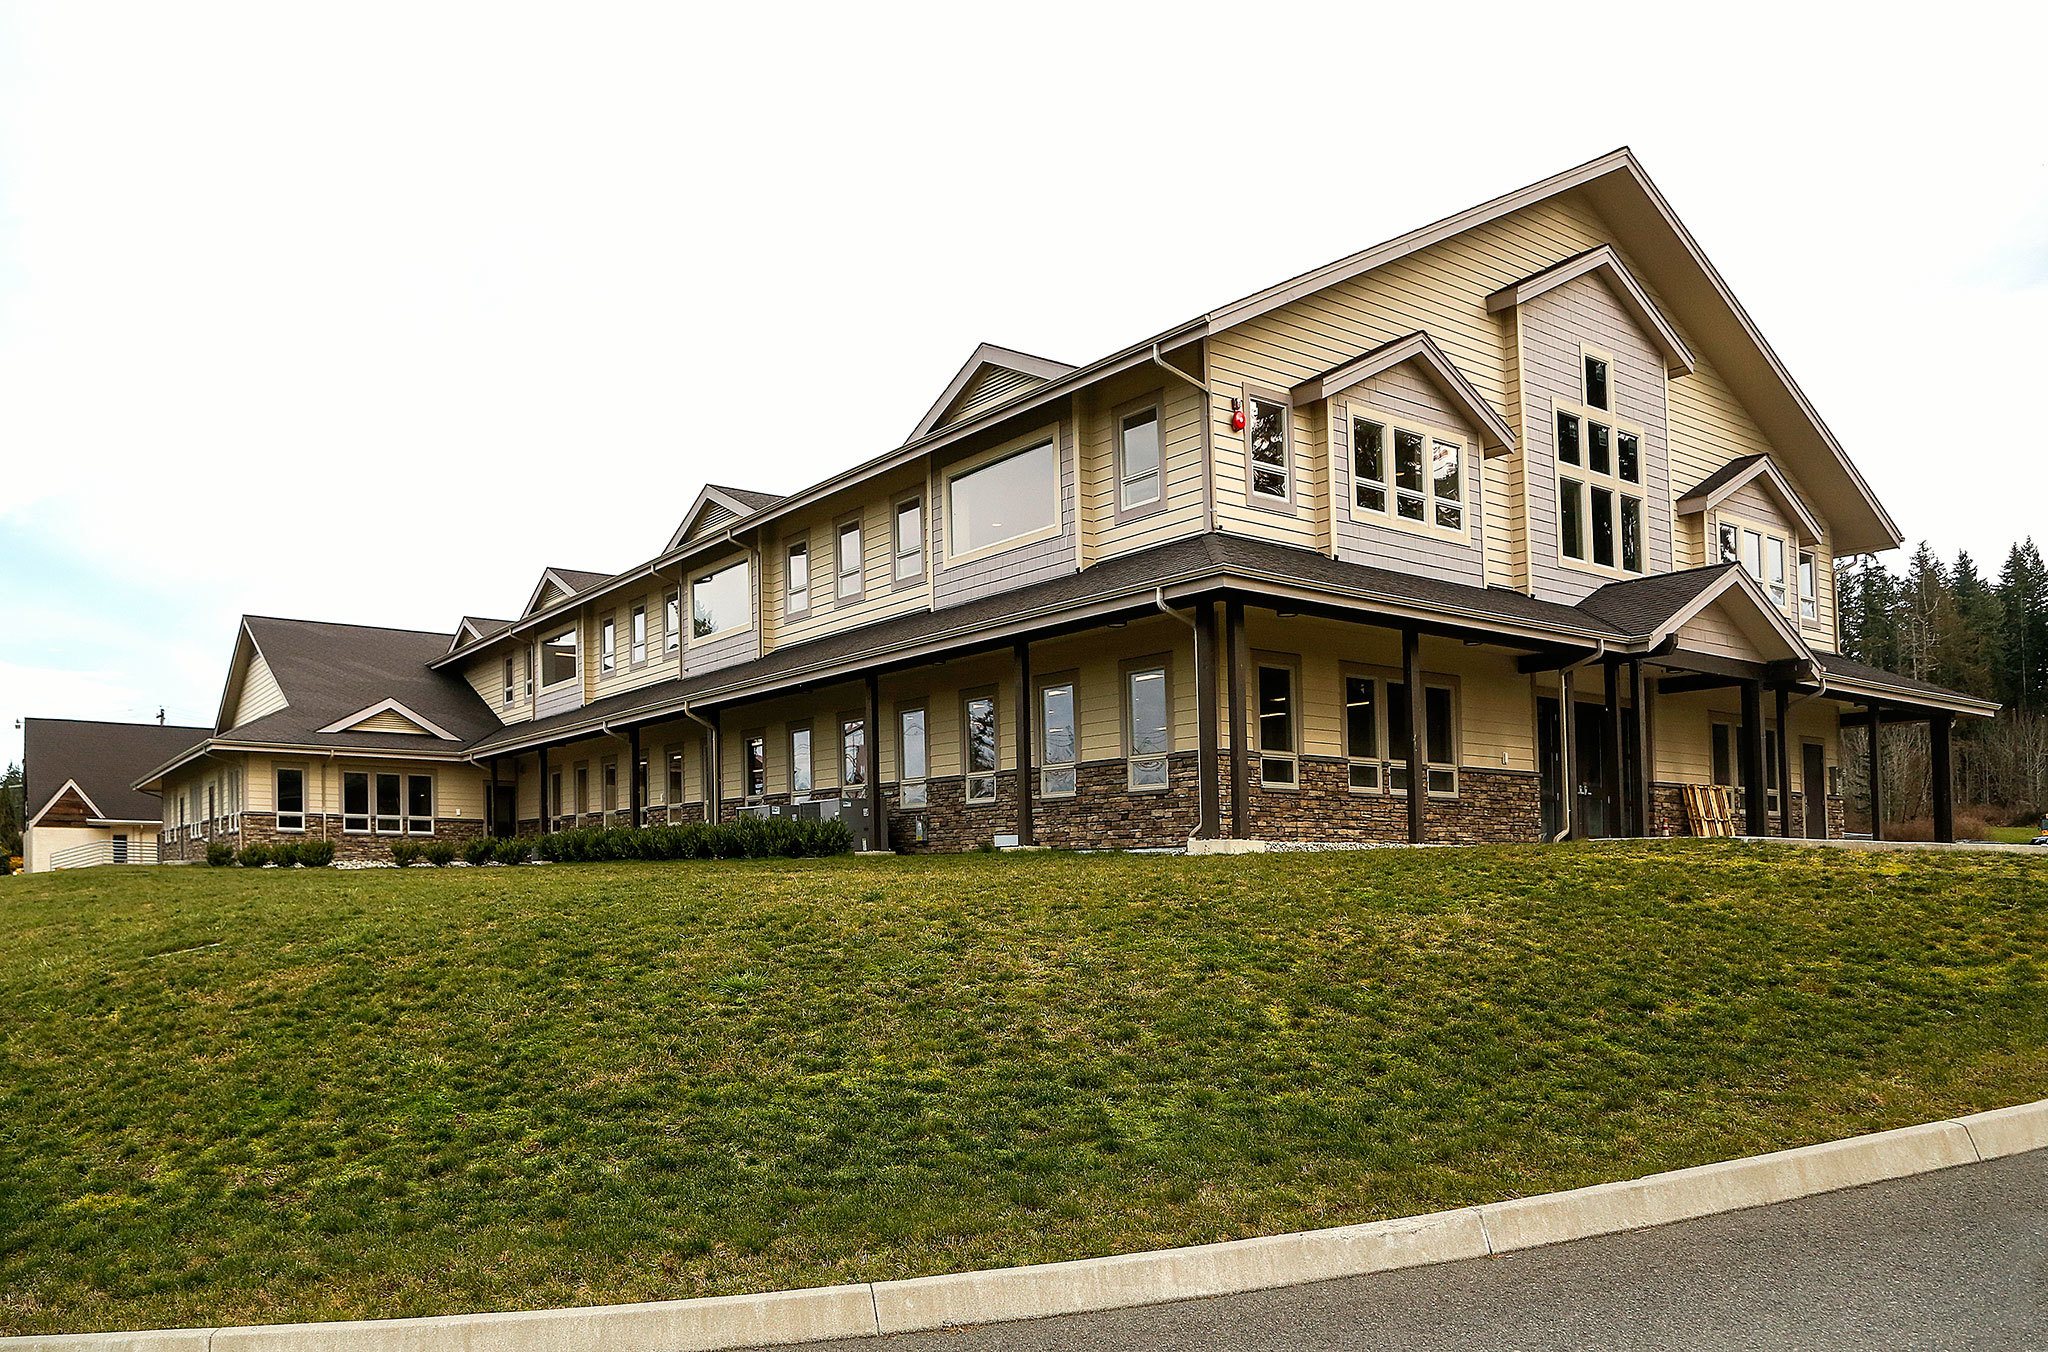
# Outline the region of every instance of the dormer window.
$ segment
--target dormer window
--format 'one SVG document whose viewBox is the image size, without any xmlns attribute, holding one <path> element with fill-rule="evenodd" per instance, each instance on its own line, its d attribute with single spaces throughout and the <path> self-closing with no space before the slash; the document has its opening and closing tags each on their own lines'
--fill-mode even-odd
<svg viewBox="0 0 2048 1352">
<path fill-rule="evenodd" d="M 1781 611 L 1809 618 L 1817 618 L 1817 599 L 1813 604 L 1813 612 L 1808 613 L 1808 567 L 1813 557 L 1810 553 L 1799 556 L 1798 599 L 1795 608 L 1788 562 L 1792 557 L 1791 546 L 1785 538 L 1762 527 L 1723 518 L 1717 522 L 1717 536 L 1721 563 L 1738 563 L 1763 587 L 1774 605 Z"/>
<path fill-rule="evenodd" d="M 1818 620 L 1817 589 L 1817 555 L 1812 551 L 1802 551 L 1799 557 L 1798 578 L 1800 619 L 1813 623 Z"/>
<path fill-rule="evenodd" d="M 540 684 L 543 691 L 556 687 L 574 679 L 577 674 L 578 647 L 576 631 L 572 628 L 545 640 L 541 643 L 540 672 Z"/>
<path fill-rule="evenodd" d="M 1561 405 L 1555 409 L 1555 456 L 1558 479 L 1558 545 L 1560 557 L 1598 569 L 1638 575 L 1645 570 L 1645 497 L 1642 491 L 1644 472 L 1641 431 L 1617 420 L 1591 400 L 1594 394 L 1607 399 L 1607 367 L 1604 358 L 1587 358 L 1587 405 L 1580 407 Z"/>
<path fill-rule="evenodd" d="M 1462 533 L 1465 525 L 1463 510 L 1463 468 L 1466 448 L 1463 440 L 1442 432 L 1402 424 L 1382 416 L 1354 413 L 1352 419 L 1353 519 L 1387 514 L 1390 493 L 1396 519 Z"/>
<path fill-rule="evenodd" d="M 749 564 L 743 559 L 714 572 L 697 578 L 692 586 L 692 637 L 701 640 L 723 632 L 745 630 L 752 625 L 752 606 Z"/>
</svg>

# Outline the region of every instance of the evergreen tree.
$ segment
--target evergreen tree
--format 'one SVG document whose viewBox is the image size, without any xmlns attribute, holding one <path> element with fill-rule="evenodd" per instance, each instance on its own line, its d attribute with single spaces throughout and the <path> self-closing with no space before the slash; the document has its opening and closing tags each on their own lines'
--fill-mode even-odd
<svg viewBox="0 0 2048 1352">
<path fill-rule="evenodd" d="M 1950 685 L 1945 642 L 1953 637 L 1953 601 L 1947 569 L 1924 540 L 1913 553 L 1906 578 L 1897 588 L 1898 601 L 1897 616 L 1900 665 L 1893 669 L 1916 678 Z"/>
<path fill-rule="evenodd" d="M 1944 667 L 1955 689 L 1984 698 L 1996 698 L 1995 669 L 1998 659 L 2002 610 L 1997 596 L 1988 580 L 1979 572 L 1967 551 L 1960 551 L 1950 576 L 1952 628 L 1945 641 L 1947 663 Z"/>
<path fill-rule="evenodd" d="M 1995 697 L 2018 713 L 2033 714 L 2048 706 L 2048 568 L 2031 538 L 2011 548 L 1997 586 L 2001 612 Z"/>
<path fill-rule="evenodd" d="M 24 797 L 25 788 L 23 767 L 18 763 L 9 763 L 0 778 L 0 855 L 15 855 L 20 853 L 25 814 Z"/>
</svg>

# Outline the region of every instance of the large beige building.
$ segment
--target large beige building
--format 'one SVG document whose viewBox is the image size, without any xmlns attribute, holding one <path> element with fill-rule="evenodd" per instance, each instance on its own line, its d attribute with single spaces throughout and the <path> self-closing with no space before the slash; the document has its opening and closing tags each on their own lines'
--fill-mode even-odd
<svg viewBox="0 0 2048 1352">
<path fill-rule="evenodd" d="M 164 795 L 167 850 L 191 850 L 208 837 L 320 833 L 357 852 L 406 836 L 535 831 L 566 822 L 673 821 L 827 798 L 865 807 L 890 848 L 964 848 L 991 841 L 1154 848 L 1201 840 L 1476 840 L 1683 832 L 1681 785 L 1736 784 L 1750 833 L 1839 833 L 1839 732 L 1844 719 L 1928 722 L 1940 762 L 1952 720 L 1990 705 L 1838 656 L 1835 560 L 1897 546 L 1900 530 L 1637 162 L 1622 150 L 1201 315 L 1080 367 L 986 345 L 974 353 L 902 444 L 789 496 L 707 486 L 652 558 L 616 575 L 549 569 L 511 620 L 464 619 L 450 636 L 252 618 L 242 628 L 214 733 L 141 781 Z"/>
</svg>

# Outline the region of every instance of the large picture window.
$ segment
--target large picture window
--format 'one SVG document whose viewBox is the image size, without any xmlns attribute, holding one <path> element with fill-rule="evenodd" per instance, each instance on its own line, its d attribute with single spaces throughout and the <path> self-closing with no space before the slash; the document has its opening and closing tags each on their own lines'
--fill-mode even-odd
<svg viewBox="0 0 2048 1352">
<path fill-rule="evenodd" d="M 1432 796 L 1452 796 L 1457 793 L 1456 731 L 1454 691 L 1450 686 L 1425 680 L 1423 739 L 1427 793 Z M 1410 705 L 1406 683 L 1388 681 L 1385 686 L 1386 732 L 1385 744 L 1389 752 L 1387 779 L 1390 792 L 1406 794 L 1409 787 L 1407 752 L 1410 735 Z"/>
<path fill-rule="evenodd" d="M 997 799 L 997 772 L 999 752 L 996 698 L 993 692 L 968 695 L 963 702 L 963 761 L 965 768 L 964 798 L 967 803 L 980 805 L 993 804 Z"/>
<path fill-rule="evenodd" d="M 301 768 L 280 768 L 276 772 L 275 823 L 278 831 L 303 832 L 306 825 L 305 771 Z"/>
<path fill-rule="evenodd" d="M 1400 423 L 1375 412 L 1352 415 L 1352 518 L 1360 520 L 1386 516 L 1391 502 L 1394 520 L 1462 533 L 1466 526 L 1464 475 L 1467 451 L 1465 441 L 1448 433 Z"/>
<path fill-rule="evenodd" d="M 1163 790 L 1169 787 L 1170 705 L 1167 667 L 1163 663 L 1138 666 L 1125 673 L 1125 739 L 1128 787 L 1134 790 Z"/>
<path fill-rule="evenodd" d="M 1074 795 L 1078 788 L 1078 723 L 1076 685 L 1072 680 L 1061 679 L 1047 682 L 1040 689 L 1039 772 L 1039 792 L 1042 797 L 1066 797 Z"/>
<path fill-rule="evenodd" d="M 692 636 L 699 639 L 722 633 L 747 629 L 752 625 L 750 570 L 747 560 L 740 560 L 714 572 L 699 577 L 692 586 Z"/>
<path fill-rule="evenodd" d="M 900 805 L 907 808 L 927 806 L 928 800 L 929 751 L 926 710 L 922 707 L 908 707 L 899 710 L 898 774 Z"/>
<path fill-rule="evenodd" d="M 1054 534 L 1059 530 L 1059 475 L 1054 436 L 1049 431 L 1033 444 L 952 476 L 947 482 L 946 551 L 949 558 L 960 558 Z"/>
<path fill-rule="evenodd" d="M 1645 572 L 1647 544 L 1641 432 L 1616 421 L 1601 407 L 1558 406 L 1555 413 L 1559 553 L 1562 558 L 1605 571 L 1636 574 Z M 1592 363 L 1600 361 L 1600 388 L 1604 393 L 1606 364 L 1598 358 L 1588 358 L 1590 388 Z"/>
<path fill-rule="evenodd" d="M 577 633 L 573 628 L 542 641 L 540 651 L 540 686 L 545 691 L 574 680 L 577 674 Z"/>
</svg>

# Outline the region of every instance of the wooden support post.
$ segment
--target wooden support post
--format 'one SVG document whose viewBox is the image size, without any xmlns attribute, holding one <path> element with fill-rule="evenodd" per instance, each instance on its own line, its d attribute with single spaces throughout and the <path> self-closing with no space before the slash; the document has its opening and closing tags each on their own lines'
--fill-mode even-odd
<svg viewBox="0 0 2048 1352">
<path fill-rule="evenodd" d="M 1939 842 L 1953 843 L 1955 839 L 1953 800 L 1952 737 L 1954 714 L 1945 711 L 1935 713 L 1930 719 L 1930 759 L 1934 837 Z"/>
<path fill-rule="evenodd" d="M 1781 683 L 1775 686 L 1775 713 L 1778 741 L 1776 762 L 1776 770 L 1780 801 L 1779 824 L 1781 838 L 1794 837 L 1794 822 L 1790 794 L 1790 764 L 1789 708 L 1790 686 Z"/>
<path fill-rule="evenodd" d="M 1869 705 L 1867 761 L 1872 840 L 1883 840 L 1883 796 L 1881 776 L 1881 732 L 1882 726 L 1881 707 L 1874 702 Z"/>
<path fill-rule="evenodd" d="M 1032 775 L 1034 732 L 1029 641 L 1020 638 L 1013 646 L 1013 678 L 1015 685 L 1015 767 L 1017 800 L 1016 819 L 1019 846 L 1034 844 L 1033 790 Z"/>
<path fill-rule="evenodd" d="M 872 828 L 870 847 L 876 851 L 890 850 L 886 807 L 882 795 L 881 772 L 881 710 L 878 674 L 871 672 L 866 675 L 864 683 L 864 787 Z"/>
<path fill-rule="evenodd" d="M 1405 749 L 1408 782 L 1407 823 L 1409 843 L 1422 843 L 1424 832 L 1424 806 L 1427 796 L 1427 773 L 1424 752 L 1427 699 L 1424 691 L 1419 651 L 1420 633 L 1412 626 L 1402 629 L 1402 650 L 1404 681 L 1409 717 L 1409 740 Z"/>
<path fill-rule="evenodd" d="M 1654 764 L 1650 701 L 1641 658 L 1632 658 L 1628 664 L 1630 700 L 1635 713 L 1634 757 L 1638 769 L 1633 797 L 1634 833 L 1642 838 L 1653 835 L 1653 796 L 1652 792 Z"/>
<path fill-rule="evenodd" d="M 496 815 L 498 801 L 499 777 L 498 757 L 491 757 L 489 765 L 490 772 L 489 776 L 488 799 L 485 815 L 485 832 L 488 837 L 496 838 L 498 822 Z"/>
<path fill-rule="evenodd" d="M 1611 659 L 1603 663 L 1604 694 L 1602 740 L 1602 762 L 1604 834 L 1609 837 L 1621 837 L 1627 834 L 1623 805 L 1626 800 L 1623 783 L 1624 762 L 1622 753 L 1623 721 L 1620 692 L 1621 674 L 1619 661 Z"/>
<path fill-rule="evenodd" d="M 1249 838 L 1249 807 L 1247 799 L 1247 729 L 1249 718 L 1246 702 L 1249 679 L 1249 656 L 1245 633 L 1243 602 L 1231 600 L 1226 603 L 1226 639 L 1228 647 L 1228 694 L 1230 733 L 1230 780 L 1231 788 L 1230 837 L 1240 839 Z"/>
<path fill-rule="evenodd" d="M 1221 834 L 1220 811 L 1220 777 L 1218 731 L 1219 716 L 1216 665 L 1216 624 L 1213 603 L 1204 601 L 1195 608 L 1194 654 L 1198 729 L 1198 838 L 1214 838 Z"/>
<path fill-rule="evenodd" d="M 1744 835 L 1761 838 L 1768 833 L 1766 790 L 1764 779 L 1764 737 L 1761 681 L 1751 679 L 1741 682 L 1741 724 L 1739 755 L 1744 796 Z"/>
<path fill-rule="evenodd" d="M 715 710 L 709 715 L 703 750 L 704 774 L 705 778 L 703 810 L 706 822 L 716 824 L 722 815 L 723 778 L 722 773 L 722 738 L 720 734 L 721 714 Z"/>
<path fill-rule="evenodd" d="M 639 726 L 633 726 L 628 732 L 629 765 L 628 772 L 629 824 L 636 828 L 643 824 L 644 812 L 642 777 L 640 772 L 641 739 Z"/>
</svg>

